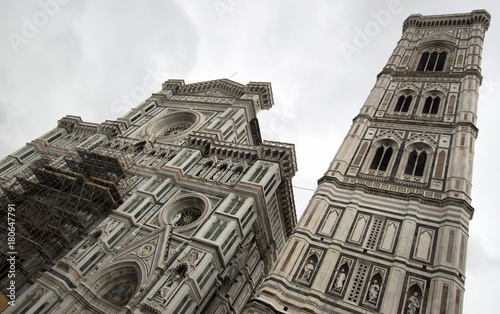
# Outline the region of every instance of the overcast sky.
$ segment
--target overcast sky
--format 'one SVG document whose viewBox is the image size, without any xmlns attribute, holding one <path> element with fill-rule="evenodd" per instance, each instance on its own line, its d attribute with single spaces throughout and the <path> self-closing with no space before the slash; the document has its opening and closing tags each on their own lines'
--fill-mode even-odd
<svg viewBox="0 0 500 314">
<path fill-rule="evenodd" d="M 263 139 L 295 143 L 299 170 L 293 184 L 304 189 L 294 189 L 299 218 L 311 196 L 317 180 L 323 175 L 358 112 L 401 36 L 402 22 L 411 14 L 420 13 L 425 15 L 469 12 L 475 9 L 486 9 L 492 16 L 492 23 L 486 35 L 482 64 L 484 80 L 481 89 L 478 119 L 479 137 L 477 142 L 472 197 L 476 212 L 470 226 L 464 313 L 498 313 L 498 282 L 500 278 L 500 211 L 497 204 L 495 184 L 499 168 L 488 166 L 498 162 L 499 141 L 496 135 L 499 115 L 500 78 L 499 65 L 500 46 L 498 22 L 500 7 L 495 1 L 468 0 L 442 1 L 419 0 L 349 1 L 345 0 L 287 1 L 254 0 L 104 1 L 48 0 L 34 1 L 0 0 L 0 156 L 6 156 L 55 127 L 59 119 L 67 115 L 79 115 L 84 121 L 100 123 L 108 119 L 115 119 L 161 88 L 161 83 L 169 78 L 184 79 L 187 84 L 226 77 L 245 85 L 250 81 L 272 82 L 275 107 L 258 115 Z M 362 46 L 355 44 L 354 37 L 369 26 L 373 27 Z M 346 52 L 341 48 L 348 46 L 357 48 Z"/>
</svg>

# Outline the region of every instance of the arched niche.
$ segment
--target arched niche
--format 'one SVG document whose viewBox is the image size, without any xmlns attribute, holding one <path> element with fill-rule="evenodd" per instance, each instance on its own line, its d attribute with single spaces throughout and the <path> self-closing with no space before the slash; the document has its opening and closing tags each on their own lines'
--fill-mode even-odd
<svg viewBox="0 0 500 314">
<path fill-rule="evenodd" d="M 319 259 L 317 255 L 318 254 L 313 253 L 307 257 L 305 264 L 299 275 L 299 280 L 307 282 L 310 282 L 312 278 L 314 271 L 318 265 Z"/>
<path fill-rule="evenodd" d="M 422 295 L 423 293 L 420 287 L 416 284 L 414 284 L 408 289 L 405 300 L 405 304 L 403 313 L 406 314 L 416 314 L 420 313 L 420 311 L 422 300 Z"/>
<path fill-rule="evenodd" d="M 340 294 L 341 294 L 345 287 L 350 268 L 347 262 L 346 262 L 341 266 L 340 266 L 337 272 L 337 274 L 334 281 L 333 282 L 331 290 Z"/>
<path fill-rule="evenodd" d="M 129 303 L 129 302 L 134 296 L 138 290 L 141 280 L 140 272 L 136 266 L 130 265 L 123 265 L 121 266 L 115 265 L 112 270 L 108 269 L 103 271 L 103 275 L 94 283 L 93 287 L 95 290 L 96 295 L 113 305 L 118 307 L 122 307 Z"/>
<path fill-rule="evenodd" d="M 380 298 L 380 294 L 382 285 L 382 277 L 380 273 L 375 273 L 377 274 L 373 275 L 369 282 L 369 285 L 367 293 L 365 298 L 365 302 L 367 302 L 375 306 L 377 305 Z"/>
</svg>

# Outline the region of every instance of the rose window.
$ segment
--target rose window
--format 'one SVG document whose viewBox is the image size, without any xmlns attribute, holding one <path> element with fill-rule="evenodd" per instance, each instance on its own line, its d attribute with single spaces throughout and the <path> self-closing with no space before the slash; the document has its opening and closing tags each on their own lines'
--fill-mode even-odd
<svg viewBox="0 0 500 314">
<path fill-rule="evenodd" d="M 187 123 L 181 123 L 168 127 L 159 133 L 159 137 L 163 137 L 180 134 L 181 133 L 187 130 L 191 125 Z"/>
<path fill-rule="evenodd" d="M 201 210 L 195 207 L 189 207 L 180 211 L 174 218 L 172 222 L 175 227 L 186 226 L 191 224 L 198 220 L 202 215 L 203 213 Z"/>
<path fill-rule="evenodd" d="M 211 208 L 211 201 L 203 195 L 195 193 L 180 195 L 164 205 L 158 217 L 160 226 L 164 226 L 169 225 L 173 227 L 178 231 L 185 231 L 190 230 L 200 224 Z"/>
<path fill-rule="evenodd" d="M 162 141 L 175 141 L 180 139 L 195 129 L 203 123 L 204 119 L 203 115 L 195 111 L 182 110 L 182 111 L 171 112 L 165 115 L 156 118 L 147 125 L 145 129 L 145 134 L 151 135 Z"/>
</svg>

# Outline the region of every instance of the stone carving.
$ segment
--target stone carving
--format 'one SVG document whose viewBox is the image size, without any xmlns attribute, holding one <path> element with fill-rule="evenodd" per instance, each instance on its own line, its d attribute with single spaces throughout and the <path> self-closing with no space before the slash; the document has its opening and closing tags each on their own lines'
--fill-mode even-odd
<svg viewBox="0 0 500 314">
<path fill-rule="evenodd" d="M 89 278 L 91 278 L 99 269 L 102 266 L 103 262 L 104 261 L 100 261 L 100 262 L 96 264 L 92 270 L 91 270 L 87 276 Z"/>
<path fill-rule="evenodd" d="M 168 299 L 171 294 L 186 278 L 188 267 L 186 264 L 180 264 L 175 268 L 171 268 L 167 270 L 166 274 L 168 278 L 164 284 L 153 297 L 155 299 L 163 303 L 165 303 Z"/>
<path fill-rule="evenodd" d="M 419 296 L 417 292 L 413 292 L 415 293 L 413 295 L 409 297 L 408 302 L 407 310 L 407 314 L 417 314 L 419 313 L 420 303 Z"/>
<path fill-rule="evenodd" d="M 237 183 L 238 180 L 243 170 L 241 167 L 237 167 L 231 175 L 228 181 L 229 184 L 233 184 Z"/>
<path fill-rule="evenodd" d="M 152 254 L 154 250 L 154 249 L 153 245 L 149 244 L 145 244 L 137 251 L 137 255 L 140 257 L 146 257 Z"/>
<path fill-rule="evenodd" d="M 198 174 L 198 175 L 200 178 L 204 176 L 209 170 L 212 166 L 212 162 L 208 162 L 204 164 L 202 168 Z"/>
<path fill-rule="evenodd" d="M 309 281 L 315 268 L 315 265 L 313 260 L 311 259 L 309 259 L 305 267 L 304 268 L 303 273 L 300 279 L 305 281 Z"/>
<path fill-rule="evenodd" d="M 347 277 L 345 272 L 344 271 L 343 267 L 340 271 L 340 273 L 338 274 L 334 284 L 334 288 L 333 290 L 340 292 L 342 291 L 346 278 Z"/>
<path fill-rule="evenodd" d="M 377 280 L 374 280 L 373 284 L 371 285 L 369 290 L 368 293 L 368 302 L 374 304 L 378 303 L 377 302 L 380 290 L 380 287 Z"/>
<path fill-rule="evenodd" d="M 225 169 L 224 170 L 221 166 L 221 168 L 219 168 L 213 176 L 212 179 L 216 181 L 221 177 Z"/>
<path fill-rule="evenodd" d="M 187 123 L 182 123 L 178 124 L 168 127 L 159 133 L 158 137 L 164 137 L 172 135 L 176 135 L 181 133 L 188 129 L 191 125 Z"/>
</svg>

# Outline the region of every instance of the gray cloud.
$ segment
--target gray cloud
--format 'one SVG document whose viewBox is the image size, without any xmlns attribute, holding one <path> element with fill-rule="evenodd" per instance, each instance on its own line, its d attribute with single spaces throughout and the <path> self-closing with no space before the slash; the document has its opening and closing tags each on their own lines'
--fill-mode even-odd
<svg viewBox="0 0 500 314">
<path fill-rule="evenodd" d="M 496 58 L 500 53 L 496 19 L 500 14 L 499 5 L 493 1 L 454 1 L 451 8 L 448 2 L 400 0 L 398 8 L 386 24 L 379 22 L 380 31 L 373 30 L 366 45 L 347 58 L 341 48 L 343 43 L 353 45 L 356 32 L 365 30 L 393 1 L 224 1 L 84 1 L 68 1 L 30 38 L 15 51 L 8 38 L 9 33 L 22 34 L 24 20 L 31 21 L 43 9 L 40 4 L 51 0 L 35 1 L 3 1 L 0 5 L 0 134 L 0 152 L 4 156 L 55 127 L 58 119 L 68 114 L 80 115 L 84 120 L 97 123 L 120 116 L 130 107 L 124 98 L 135 104 L 141 102 L 141 92 L 151 93 L 161 88 L 160 81 L 172 78 L 183 78 L 188 83 L 231 76 L 235 72 L 234 80 L 243 83 L 250 81 L 270 81 L 273 85 L 276 107 L 259 115 L 260 124 L 266 139 L 296 143 L 299 171 L 294 181 L 297 186 L 314 189 L 317 181 L 324 173 L 362 105 L 401 35 L 401 25 L 407 16 L 414 13 L 431 14 L 469 12 L 474 9 L 485 8 L 493 15 L 493 22 L 486 36 L 483 59 L 483 76 L 493 83 L 483 85 L 482 93 L 488 92 L 489 97 L 481 100 L 478 125 L 481 130 L 476 146 L 475 173 L 473 193 L 476 214 L 471 224 L 466 301 L 463 312 L 477 312 L 479 299 L 483 313 L 497 310 L 495 290 L 488 282 L 488 274 L 498 275 L 500 249 L 495 242 L 500 237 L 494 187 L 494 167 L 489 166 L 496 163 L 498 140 L 494 135 L 497 123 L 499 90 Z M 296 189 L 297 211 L 303 211 L 312 193 Z"/>
</svg>

